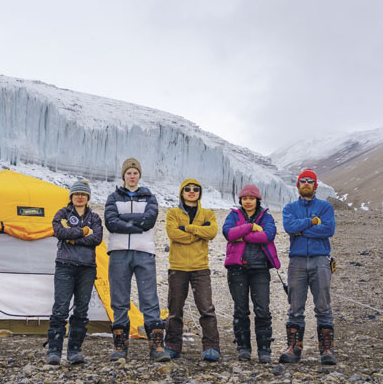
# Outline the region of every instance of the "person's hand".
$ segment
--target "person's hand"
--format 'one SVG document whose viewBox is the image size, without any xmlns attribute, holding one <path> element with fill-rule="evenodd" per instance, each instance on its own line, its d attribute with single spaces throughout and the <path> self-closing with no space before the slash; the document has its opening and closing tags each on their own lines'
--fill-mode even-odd
<svg viewBox="0 0 383 384">
<path fill-rule="evenodd" d="M 66 228 L 70 228 L 66 219 L 61 219 L 60 224 L 61 222 L 62 227 Z"/>
<path fill-rule="evenodd" d="M 185 232 L 185 226 L 180 226 L 177 228 Z"/>
<path fill-rule="evenodd" d="M 312 218 L 311 223 L 313 225 L 321 225 L 321 219 L 319 217 L 315 216 L 316 217 Z"/>
<path fill-rule="evenodd" d="M 93 230 L 87 226 L 86 226 L 82 228 L 83 233 L 83 237 L 84 235 L 85 237 L 89 235 L 91 230 L 91 233 L 93 233 Z"/>
<path fill-rule="evenodd" d="M 252 231 L 256 232 L 259 231 L 257 232 L 262 232 L 263 230 L 263 228 L 261 226 L 254 223 L 253 223 L 252 227 Z"/>
<path fill-rule="evenodd" d="M 210 222 L 206 222 L 201 225 L 203 226 L 209 226 L 212 224 Z"/>
</svg>

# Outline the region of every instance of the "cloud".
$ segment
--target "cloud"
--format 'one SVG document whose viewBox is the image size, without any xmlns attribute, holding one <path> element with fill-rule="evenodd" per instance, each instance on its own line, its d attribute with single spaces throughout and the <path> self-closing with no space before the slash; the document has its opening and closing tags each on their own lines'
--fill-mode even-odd
<svg viewBox="0 0 383 384">
<path fill-rule="evenodd" d="M 383 24 L 381 20 L 383 3 L 375 0 L 314 0 L 226 1 L 180 0 L 110 1 L 67 1 L 61 5 L 50 1 L 37 0 L 33 2 L 17 0 L 3 4 L 0 28 L 2 55 L 0 72 L 6 75 L 42 80 L 63 87 L 137 103 L 181 115 L 228 140 L 263 153 L 268 153 L 279 146 L 307 135 L 318 136 L 338 130 L 371 129 L 382 125 L 383 111 L 381 104 L 383 93 Z"/>
</svg>

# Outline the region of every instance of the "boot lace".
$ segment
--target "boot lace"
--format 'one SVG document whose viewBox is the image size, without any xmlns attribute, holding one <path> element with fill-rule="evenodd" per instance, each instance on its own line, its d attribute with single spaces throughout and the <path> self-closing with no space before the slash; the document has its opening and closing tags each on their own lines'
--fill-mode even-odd
<svg viewBox="0 0 383 384">
<path fill-rule="evenodd" d="M 321 350 L 323 351 L 326 350 L 330 350 L 332 345 L 332 334 L 331 330 L 322 330 L 321 337 L 322 346 Z"/>
<path fill-rule="evenodd" d="M 114 339 L 115 349 L 118 350 L 123 350 L 123 349 L 125 345 L 125 337 L 124 333 L 117 333 L 119 334 L 114 334 Z"/>
<path fill-rule="evenodd" d="M 162 331 L 158 331 L 160 332 L 154 330 L 151 335 L 152 347 L 157 350 L 163 348 L 163 335 Z"/>
<path fill-rule="evenodd" d="M 287 341 L 289 346 L 295 346 L 296 344 L 297 339 L 298 331 L 294 329 L 294 333 L 291 328 L 290 330 L 289 328 L 289 332 L 287 332 Z"/>
</svg>

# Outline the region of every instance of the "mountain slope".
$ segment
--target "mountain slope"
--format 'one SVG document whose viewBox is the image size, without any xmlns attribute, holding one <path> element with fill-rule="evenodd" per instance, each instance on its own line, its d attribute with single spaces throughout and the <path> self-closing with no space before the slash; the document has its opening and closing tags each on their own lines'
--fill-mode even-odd
<svg viewBox="0 0 383 384">
<path fill-rule="evenodd" d="M 333 187 L 342 200 L 352 207 L 366 209 L 371 208 L 378 209 L 382 208 L 383 200 L 383 128 L 373 130 L 340 135 L 322 140 L 309 140 L 300 142 L 288 147 L 280 149 L 271 155 L 274 162 L 280 167 L 284 167 L 293 172 L 299 172 L 303 165 L 314 169 L 325 183 Z"/>
<path fill-rule="evenodd" d="M 0 76 L 0 161 L 13 166 L 23 164 L 37 164 L 55 171 L 84 176 L 94 180 L 113 181 L 120 178 L 121 164 L 128 157 L 134 156 L 140 160 L 143 170 L 143 180 L 150 185 L 179 185 L 184 178 L 191 177 L 197 178 L 202 184 L 219 192 L 222 198 L 234 203 L 239 191 L 244 184 L 255 183 L 260 189 L 266 205 L 273 209 L 279 209 L 297 197 L 293 177 L 282 179 L 269 158 L 244 148 L 235 146 L 212 134 L 203 131 L 193 123 L 181 117 L 153 109 L 129 103 L 66 90 L 37 81 L 31 81 Z M 323 194 L 327 196 L 334 193 L 330 188 L 323 188 Z"/>
<path fill-rule="evenodd" d="M 322 179 L 328 184 L 334 187 L 341 199 L 353 207 L 357 207 L 379 209 L 383 208 L 383 144 L 380 144 L 360 154 L 332 169 L 325 172 Z"/>
</svg>

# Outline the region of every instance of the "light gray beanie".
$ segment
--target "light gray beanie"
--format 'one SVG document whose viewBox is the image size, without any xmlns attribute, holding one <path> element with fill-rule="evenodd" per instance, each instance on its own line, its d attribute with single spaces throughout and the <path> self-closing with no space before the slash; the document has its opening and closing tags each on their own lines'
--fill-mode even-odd
<svg viewBox="0 0 383 384">
<path fill-rule="evenodd" d="M 88 180 L 78 180 L 71 186 L 70 191 L 70 195 L 69 197 L 71 198 L 72 194 L 76 193 L 74 192 L 86 193 L 88 196 L 88 200 L 90 200 L 91 194 L 91 190 L 89 186 Z"/>
</svg>

